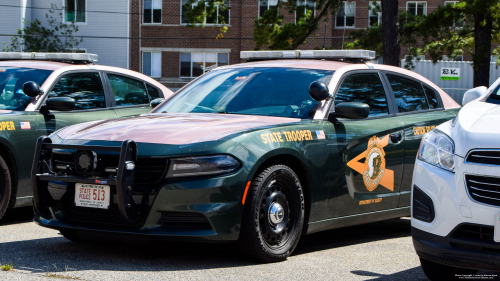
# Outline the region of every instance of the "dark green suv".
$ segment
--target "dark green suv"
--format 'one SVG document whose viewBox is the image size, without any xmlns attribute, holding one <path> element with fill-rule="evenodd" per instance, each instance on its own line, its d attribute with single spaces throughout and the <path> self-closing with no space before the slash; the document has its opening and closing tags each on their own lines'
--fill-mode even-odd
<svg viewBox="0 0 500 281">
<path fill-rule="evenodd" d="M 24 206 L 32 204 L 32 195 L 30 173 L 37 137 L 50 134 L 66 126 L 88 121 L 138 115 L 150 111 L 149 101 L 171 95 L 171 91 L 154 80 L 137 72 L 114 67 L 95 65 L 91 62 L 96 61 L 96 55 L 88 54 L 70 54 L 12 53 L 0 52 L 0 199 L 0 219 L 4 214 L 7 208 Z M 22 90 L 26 82 L 29 87 L 27 94 Z"/>
</svg>

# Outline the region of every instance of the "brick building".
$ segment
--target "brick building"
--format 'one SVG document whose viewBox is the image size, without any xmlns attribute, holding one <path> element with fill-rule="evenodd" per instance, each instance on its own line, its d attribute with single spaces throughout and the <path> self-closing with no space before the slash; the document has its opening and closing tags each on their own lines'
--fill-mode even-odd
<svg viewBox="0 0 500 281">
<path fill-rule="evenodd" d="M 240 63 L 239 52 L 243 50 L 252 50 L 256 47 L 252 37 L 254 22 L 261 13 L 277 4 L 277 0 L 233 0 L 229 2 L 230 10 L 224 15 L 227 20 L 229 28 L 223 39 L 215 39 L 220 32 L 217 23 L 207 23 L 206 27 L 188 27 L 182 16 L 183 10 L 183 0 L 130 0 L 130 59 L 130 68 L 156 78 L 171 88 L 178 88 L 195 77 L 207 70 L 222 65 Z M 323 48 L 324 34 L 326 27 L 326 47 L 341 48 L 342 42 L 348 39 L 350 32 L 381 21 L 381 14 L 371 14 L 369 7 L 371 0 L 359 0 L 355 1 L 345 1 L 336 16 L 329 15 L 327 22 L 321 22 L 318 31 L 310 37 L 300 49 Z M 419 1 L 407 1 L 399 0 L 399 10 L 406 10 L 416 14 L 426 14 L 438 8 L 438 6 L 456 2 L 439 0 Z M 296 20 L 297 15 L 282 11 L 286 22 L 292 22 Z M 304 9 L 314 9 L 314 3 L 303 0 L 305 4 Z"/>
</svg>

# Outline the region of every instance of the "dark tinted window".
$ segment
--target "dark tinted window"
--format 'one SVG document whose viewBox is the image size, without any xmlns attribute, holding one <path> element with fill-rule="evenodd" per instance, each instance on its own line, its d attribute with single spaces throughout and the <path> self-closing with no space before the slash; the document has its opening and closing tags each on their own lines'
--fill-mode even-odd
<svg viewBox="0 0 500 281">
<path fill-rule="evenodd" d="M 146 104 L 149 103 L 149 99 L 147 93 L 144 83 L 140 81 L 126 77 L 116 75 L 112 74 L 108 74 L 108 78 L 110 82 L 113 92 L 117 106 L 125 106 Z"/>
<path fill-rule="evenodd" d="M 163 96 L 160 96 L 159 90 L 156 88 L 150 85 L 147 85 L 147 90 L 151 100 L 162 97 Z"/>
<path fill-rule="evenodd" d="M 409 79 L 394 75 L 389 74 L 387 77 L 390 83 L 395 96 L 398 107 L 400 113 L 416 111 L 429 109 L 423 89 L 420 83 Z"/>
<path fill-rule="evenodd" d="M 157 112 L 216 113 L 221 112 L 232 114 L 275 116 L 298 118 L 311 118 L 315 112 L 319 103 L 313 100 L 309 94 L 309 86 L 312 82 L 317 81 L 328 84 L 334 71 L 288 68 L 240 67 L 242 68 L 227 68 L 211 71 L 177 94 Z"/>
<path fill-rule="evenodd" d="M 368 104 L 370 107 L 370 117 L 389 114 L 388 110 L 386 97 L 381 80 L 378 74 L 375 73 L 371 74 L 356 74 L 346 77 L 340 86 L 335 98 L 335 104 L 346 102 L 359 102 Z"/>
<path fill-rule="evenodd" d="M 424 87 L 424 88 L 428 104 L 430 109 L 440 108 L 439 104 L 436 91 L 429 87 L 425 86 Z"/>
<path fill-rule="evenodd" d="M 52 72 L 52 70 L 46 70 L 26 68 L 20 68 L 9 66 L 0 66 L 0 109 L 9 110 L 15 110 L 24 111 L 26 106 L 31 99 L 23 93 L 22 86 L 29 81 L 33 81 L 41 86 Z"/>
<path fill-rule="evenodd" d="M 489 96 L 486 101 L 486 102 L 496 104 L 500 104 L 500 84 Z"/>
<path fill-rule="evenodd" d="M 57 83 L 47 97 L 70 97 L 76 100 L 75 110 L 80 110 L 100 108 L 105 108 L 105 99 L 101 79 L 99 73 L 94 72 L 90 73 L 74 73 L 63 76 Z"/>
</svg>

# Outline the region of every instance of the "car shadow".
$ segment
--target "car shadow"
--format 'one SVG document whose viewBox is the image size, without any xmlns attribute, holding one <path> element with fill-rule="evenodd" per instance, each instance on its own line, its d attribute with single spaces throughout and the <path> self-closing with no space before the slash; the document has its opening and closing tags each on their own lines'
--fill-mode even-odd
<svg viewBox="0 0 500 281">
<path fill-rule="evenodd" d="M 367 277 L 371 280 L 385 281 L 400 280 L 428 280 L 420 266 L 412 268 L 391 274 L 382 274 L 368 271 L 358 270 L 351 271 L 351 273 L 357 275 L 361 277 Z M 465 279 L 474 280 L 500 280 L 500 274 L 493 272 L 479 271 L 475 277 L 469 277 L 469 276 L 461 278 L 459 277 L 455 280 L 467 280 Z"/>
<path fill-rule="evenodd" d="M 237 254 L 233 243 L 199 243 L 177 242 L 164 242 L 147 245 L 100 243 L 83 244 L 71 242 L 60 236 L 56 237 L 6 242 L 0 244 L 1 262 L 14 263 L 16 268 L 33 272 L 48 272 L 54 269 L 54 264 L 61 268 L 69 265 L 69 271 L 76 270 L 133 271 L 171 271 L 194 270 L 249 266 L 257 264 L 244 258 L 244 253 Z M 409 219 L 397 219 L 317 233 L 302 237 L 293 256 L 307 253 L 379 240 L 411 236 Z M 12 217 L 6 221 L 14 223 L 17 216 L 21 222 L 26 220 L 24 212 Z"/>
<path fill-rule="evenodd" d="M 10 209 L 9 208 L 1 220 L 0 218 L 0 226 L 4 225 L 8 225 L 20 223 L 24 223 L 33 221 L 34 212 L 33 211 L 33 207 L 31 206 L 27 206 L 29 207 L 25 207 Z"/>
<path fill-rule="evenodd" d="M 302 237 L 293 254 L 294 255 L 299 255 L 308 253 L 318 251 L 370 242 L 411 236 L 411 222 L 409 218 L 402 218 L 400 219 L 393 219 L 367 224 L 324 231 L 308 235 Z"/>
</svg>

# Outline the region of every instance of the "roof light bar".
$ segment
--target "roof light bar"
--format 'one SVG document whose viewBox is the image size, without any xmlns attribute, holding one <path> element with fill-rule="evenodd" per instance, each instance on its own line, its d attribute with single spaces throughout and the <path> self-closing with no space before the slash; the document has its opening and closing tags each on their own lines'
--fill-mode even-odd
<svg viewBox="0 0 500 281">
<path fill-rule="evenodd" d="M 375 59 L 376 55 L 375 51 L 363 50 L 297 50 L 293 51 L 241 51 L 240 56 L 241 59 L 261 59 L 294 58 L 302 58 L 325 59 L 331 58 L 334 59 L 349 59 L 347 58 L 358 59 L 371 60 Z"/>
<path fill-rule="evenodd" d="M 0 60 L 4 60 L 8 59 L 19 60 L 19 59 L 24 60 L 24 59 L 29 60 L 41 60 L 62 61 L 86 61 L 93 62 L 98 61 L 98 54 L 80 53 L 42 53 L 30 52 L 32 53 L 24 52 L 0 52 Z"/>
</svg>

